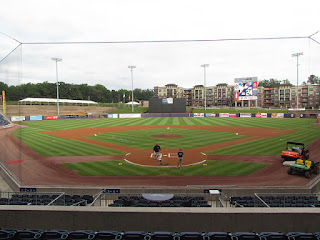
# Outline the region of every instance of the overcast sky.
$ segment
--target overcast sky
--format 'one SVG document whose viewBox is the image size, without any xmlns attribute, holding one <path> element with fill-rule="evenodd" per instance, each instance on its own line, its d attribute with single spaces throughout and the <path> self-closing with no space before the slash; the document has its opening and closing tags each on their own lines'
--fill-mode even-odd
<svg viewBox="0 0 320 240">
<path fill-rule="evenodd" d="M 131 77 L 129 65 L 137 66 L 133 71 L 133 87 L 145 89 L 172 83 L 188 88 L 204 83 L 204 71 L 201 64 L 210 64 L 206 71 L 206 86 L 214 86 L 219 83 L 234 84 L 234 78 L 249 77 L 256 77 L 260 80 L 274 78 L 280 80 L 288 79 L 293 84 L 297 84 L 297 59 L 292 57 L 292 53 L 303 52 L 303 56 L 299 57 L 299 83 L 306 81 L 310 73 L 320 77 L 320 44 L 308 38 L 280 40 L 192 42 L 157 43 L 51 44 L 28 44 L 32 43 L 73 42 L 159 41 L 164 40 L 204 40 L 248 38 L 307 37 L 320 30 L 320 0 L 227 0 L 221 1 L 207 0 L 54 0 L 2 0 L 0 10 L 0 32 L 5 33 L 0 35 L 0 60 L 19 44 L 15 39 L 24 43 L 2 62 L 2 73 L 0 81 L 15 85 L 23 83 L 56 82 L 56 64 L 50 59 L 55 56 L 64 60 L 58 63 L 59 81 L 77 84 L 86 83 L 90 85 L 101 84 L 110 89 L 131 89 Z M 320 32 L 312 37 L 320 43 Z M 22 76 L 15 72 L 22 69 Z M 22 68 L 20 66 L 22 56 Z"/>
</svg>

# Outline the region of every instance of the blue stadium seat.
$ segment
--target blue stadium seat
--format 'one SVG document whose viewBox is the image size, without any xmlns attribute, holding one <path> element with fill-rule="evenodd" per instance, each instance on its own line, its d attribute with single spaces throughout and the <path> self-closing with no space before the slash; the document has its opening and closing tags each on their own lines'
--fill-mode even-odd
<svg viewBox="0 0 320 240">
<path fill-rule="evenodd" d="M 10 229 L 0 229 L 0 239 L 3 240 L 9 239 L 13 239 L 15 235 L 18 230 Z"/>
<path fill-rule="evenodd" d="M 180 239 L 183 240 L 203 240 L 203 234 L 198 232 L 181 232 L 180 235 Z"/>
<path fill-rule="evenodd" d="M 259 235 L 257 233 L 251 232 L 237 232 L 232 235 L 232 239 L 235 240 L 260 240 Z"/>
<path fill-rule="evenodd" d="M 95 238 L 93 239 L 98 240 L 120 240 L 122 237 L 122 233 L 115 231 L 100 231 L 95 234 Z"/>
<path fill-rule="evenodd" d="M 230 233 L 224 232 L 208 232 L 210 233 L 206 233 L 208 234 L 206 235 L 208 239 L 213 240 L 231 240 L 232 236 Z"/>
<path fill-rule="evenodd" d="M 275 232 L 261 232 L 259 235 L 261 240 L 288 240 L 288 239 L 287 235 L 283 234 L 285 233 Z"/>
<path fill-rule="evenodd" d="M 15 235 L 15 239 L 24 240 L 40 239 L 41 236 L 43 232 L 42 230 L 34 229 L 27 229 L 25 230 L 21 230 L 17 231 Z"/>
<path fill-rule="evenodd" d="M 68 236 L 68 240 L 72 240 L 75 239 L 73 240 L 86 239 L 94 239 L 95 235 L 95 234 L 96 233 L 91 230 L 74 230 L 76 231 L 71 231 Z"/>
<path fill-rule="evenodd" d="M 66 230 L 48 230 L 44 232 L 43 233 L 41 237 L 42 240 L 60 240 L 67 239 L 68 237 L 69 232 Z"/>
<path fill-rule="evenodd" d="M 141 231 L 126 231 L 128 232 L 124 232 L 122 238 L 124 240 L 144 240 L 151 239 L 151 234 Z"/>
<path fill-rule="evenodd" d="M 171 232 L 159 232 L 161 231 L 152 233 L 151 238 L 151 240 L 171 240 L 175 239 L 176 234 Z"/>
<path fill-rule="evenodd" d="M 314 233 L 309 233 L 293 232 L 289 232 L 287 235 L 289 240 L 318 240 L 316 235 L 312 234 Z"/>
</svg>

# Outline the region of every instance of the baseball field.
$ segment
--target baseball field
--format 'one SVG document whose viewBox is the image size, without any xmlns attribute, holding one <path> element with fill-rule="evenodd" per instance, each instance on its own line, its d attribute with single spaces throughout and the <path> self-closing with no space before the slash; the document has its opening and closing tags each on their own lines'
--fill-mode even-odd
<svg viewBox="0 0 320 240">
<path fill-rule="evenodd" d="M 90 119 L 47 121 L 36 121 L 24 122 L 19 126 L 6 130 L 12 140 L 7 145 L 7 166 L 26 184 L 40 185 L 44 184 L 117 185 L 213 185 L 303 185 L 310 181 L 302 177 L 286 175 L 286 169 L 282 164 L 280 153 L 285 147 L 287 141 L 302 142 L 310 148 L 311 159 L 319 157 L 320 127 L 311 119 L 213 118 L 177 118 L 100 119 Z M 162 148 L 162 161 L 158 162 L 152 158 L 153 147 L 157 142 Z M 177 159 L 176 154 L 181 147 L 184 153 L 183 169 L 176 169 Z M 13 154 L 10 148 L 18 148 L 20 154 Z"/>
</svg>

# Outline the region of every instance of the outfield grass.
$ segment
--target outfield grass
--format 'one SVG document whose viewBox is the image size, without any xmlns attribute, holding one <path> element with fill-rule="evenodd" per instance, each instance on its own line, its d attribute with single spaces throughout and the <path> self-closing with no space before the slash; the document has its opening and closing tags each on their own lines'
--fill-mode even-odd
<svg viewBox="0 0 320 240">
<path fill-rule="evenodd" d="M 85 162 L 73 163 L 65 163 L 62 165 L 76 172 L 81 175 L 88 176 L 246 176 L 269 165 L 265 163 L 235 162 L 219 161 L 210 160 L 206 162 L 207 166 L 201 164 L 183 167 L 182 169 L 178 169 L 175 167 L 143 167 L 130 164 L 122 160 L 118 160 L 114 161 Z M 119 165 L 120 162 L 123 165 Z"/>
</svg>

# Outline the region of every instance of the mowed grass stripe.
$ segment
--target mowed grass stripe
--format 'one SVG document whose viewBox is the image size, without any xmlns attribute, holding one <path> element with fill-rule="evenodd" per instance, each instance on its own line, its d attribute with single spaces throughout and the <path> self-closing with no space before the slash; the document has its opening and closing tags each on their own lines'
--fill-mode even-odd
<svg viewBox="0 0 320 240">
<path fill-rule="evenodd" d="M 121 160 L 115 161 L 93 162 L 66 163 L 62 164 L 64 166 L 76 172 L 81 175 L 91 176 L 162 176 L 222 176 L 226 175 L 233 176 L 246 176 L 251 174 L 258 170 L 259 170 L 269 165 L 265 163 L 237 162 L 221 161 L 217 161 L 211 160 L 206 162 L 207 166 L 204 166 L 201 164 L 190 166 L 185 166 L 181 169 L 177 169 L 175 166 L 171 167 L 146 167 L 142 166 L 132 165 Z M 230 168 L 233 171 L 229 171 Z"/>
<path fill-rule="evenodd" d="M 122 132 L 104 133 L 98 135 L 97 137 L 91 136 L 85 137 L 87 138 L 96 140 L 104 142 L 108 142 L 119 145 L 128 146 L 134 146 L 141 149 L 152 149 L 152 148 L 156 142 L 160 144 L 161 147 L 166 148 L 179 148 L 183 146 L 184 149 L 187 149 L 204 146 L 231 140 L 242 138 L 247 136 L 236 135 L 233 133 L 220 132 L 200 130 L 193 130 L 183 129 L 169 128 L 171 129 L 163 128 L 159 129 L 138 130 Z M 168 138 L 154 137 L 159 134 L 176 134 L 182 136 L 177 138 Z"/>
<path fill-rule="evenodd" d="M 26 137 L 27 136 L 16 136 L 19 138 L 29 147 L 40 154 L 44 156 L 76 156 L 99 155 L 122 155 L 126 153 L 113 149 L 103 147 L 96 145 L 85 143 L 74 140 L 63 139 L 49 135 L 48 137 L 46 134 L 39 133 L 35 134 L 30 134 Z M 47 144 L 43 144 L 44 141 Z"/>
</svg>

